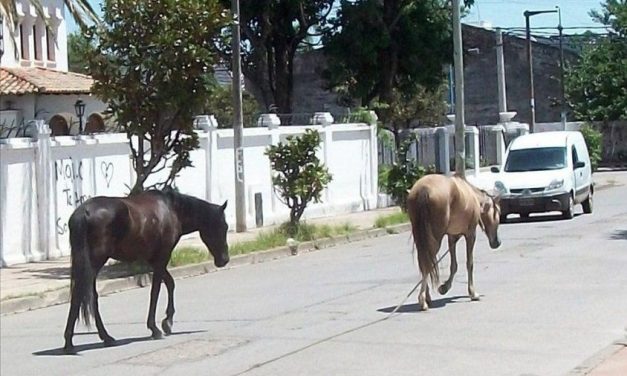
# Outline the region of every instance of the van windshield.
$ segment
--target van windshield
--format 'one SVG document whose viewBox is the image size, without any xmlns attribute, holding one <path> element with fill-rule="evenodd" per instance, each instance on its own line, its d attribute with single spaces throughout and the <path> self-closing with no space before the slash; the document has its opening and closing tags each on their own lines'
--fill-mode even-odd
<svg viewBox="0 0 627 376">
<path fill-rule="evenodd" d="M 566 165 L 566 147 L 544 147 L 542 148 L 535 148 L 514 150 L 510 150 L 504 170 L 507 172 L 513 172 L 534 171 L 563 169 Z"/>
</svg>

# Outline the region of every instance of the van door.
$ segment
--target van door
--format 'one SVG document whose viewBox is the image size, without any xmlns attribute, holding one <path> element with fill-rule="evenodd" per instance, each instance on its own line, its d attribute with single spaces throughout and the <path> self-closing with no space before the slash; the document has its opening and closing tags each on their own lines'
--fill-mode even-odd
<svg viewBox="0 0 627 376">
<path fill-rule="evenodd" d="M 585 182 L 587 181 L 585 172 L 586 170 L 586 166 L 590 164 L 588 162 L 587 164 L 583 158 L 580 159 L 576 147 L 574 144 L 571 147 L 572 164 L 574 179 L 574 183 L 573 187 L 575 191 L 575 202 L 579 203 L 586 199 L 588 195 L 588 187 Z"/>
</svg>

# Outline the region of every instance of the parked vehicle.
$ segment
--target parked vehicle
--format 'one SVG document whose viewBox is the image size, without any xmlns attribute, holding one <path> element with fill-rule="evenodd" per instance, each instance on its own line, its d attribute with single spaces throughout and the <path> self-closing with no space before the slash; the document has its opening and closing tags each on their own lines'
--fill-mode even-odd
<svg viewBox="0 0 627 376">
<path fill-rule="evenodd" d="M 580 132 L 561 131 L 537 133 L 520 136 L 513 140 L 507 149 L 502 169 L 493 166 L 492 171 L 498 173 L 494 188 L 501 196 L 501 222 L 505 221 L 508 214 L 517 213 L 524 219 L 531 213 L 561 211 L 564 219 L 573 218 L 575 205 L 581 204 L 585 213 L 591 213 L 593 209 L 593 196 L 594 190 L 590 158 L 584 138 Z"/>
</svg>

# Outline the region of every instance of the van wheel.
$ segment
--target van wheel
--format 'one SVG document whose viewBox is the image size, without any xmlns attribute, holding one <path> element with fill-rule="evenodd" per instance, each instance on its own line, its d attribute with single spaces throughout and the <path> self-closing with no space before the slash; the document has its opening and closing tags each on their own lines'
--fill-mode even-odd
<svg viewBox="0 0 627 376">
<path fill-rule="evenodd" d="M 507 213 L 501 213 L 500 216 L 500 221 L 499 221 L 502 225 L 502 223 L 506 223 L 507 221 Z"/>
<path fill-rule="evenodd" d="M 522 212 L 521 214 L 520 212 L 520 217 L 523 219 L 528 219 L 530 214 L 527 212 Z"/>
<path fill-rule="evenodd" d="M 587 199 L 584 201 L 582 203 L 583 212 L 586 214 L 591 214 L 593 210 L 593 196 L 591 192 L 590 192 Z"/>
<path fill-rule="evenodd" d="M 562 217 L 565 219 L 572 219 L 574 216 L 574 201 L 572 195 L 569 198 L 569 202 L 567 210 L 562 211 Z"/>
</svg>

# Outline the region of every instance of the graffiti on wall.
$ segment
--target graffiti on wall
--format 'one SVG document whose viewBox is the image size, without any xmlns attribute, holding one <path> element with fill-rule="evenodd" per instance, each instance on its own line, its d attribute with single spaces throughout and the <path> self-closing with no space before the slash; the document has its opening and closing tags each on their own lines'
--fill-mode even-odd
<svg viewBox="0 0 627 376">
<path fill-rule="evenodd" d="M 99 168 L 92 169 L 88 161 L 78 160 L 73 160 L 71 157 L 67 159 L 56 160 L 54 164 L 54 179 L 57 195 L 57 215 L 55 223 L 56 231 L 58 235 L 63 235 L 69 232 L 67 221 L 74 209 L 79 206 L 92 196 L 83 191 L 85 187 L 84 181 L 88 181 L 92 174 L 101 174 L 102 182 L 109 188 L 114 178 L 114 163 L 106 160 L 100 161 Z"/>
</svg>

